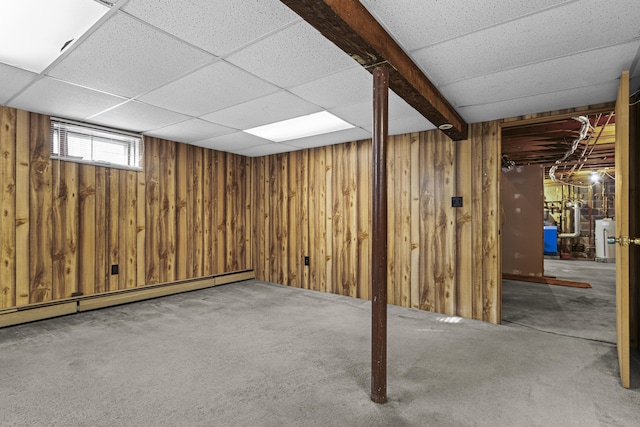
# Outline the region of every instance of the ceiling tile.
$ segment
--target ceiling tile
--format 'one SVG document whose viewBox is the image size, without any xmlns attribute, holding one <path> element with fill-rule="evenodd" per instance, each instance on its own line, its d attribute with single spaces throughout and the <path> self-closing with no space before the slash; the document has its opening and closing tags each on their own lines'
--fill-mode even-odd
<svg viewBox="0 0 640 427">
<path fill-rule="evenodd" d="M 118 95 L 130 97 L 137 96 L 212 60 L 212 56 L 177 40 L 119 11 L 107 21 L 49 72 L 51 76 L 84 86 Z"/>
<path fill-rule="evenodd" d="M 203 119 L 226 126 L 238 129 L 247 129 L 275 122 L 321 111 L 321 108 L 302 99 L 286 91 L 280 91 L 256 99 L 202 116 Z"/>
<path fill-rule="evenodd" d="M 487 104 L 483 104 L 458 108 L 459 114 L 469 123 L 475 123 L 537 113 L 557 110 L 614 101 L 617 95 L 619 79 L 591 86 L 587 88 L 578 88 L 530 96 Z"/>
<path fill-rule="evenodd" d="M 341 50 L 325 38 L 306 22 L 300 22 L 255 43 L 228 57 L 228 61 L 258 76 L 283 88 L 297 85 L 314 80 L 326 75 L 354 66 L 355 62 Z"/>
<path fill-rule="evenodd" d="M 124 102 L 126 99 L 74 85 L 48 77 L 44 77 L 31 86 L 12 101 L 10 106 L 30 111 L 67 118 L 81 120 Z"/>
<path fill-rule="evenodd" d="M 389 117 L 388 124 L 388 135 L 396 135 L 434 129 L 437 127 L 434 125 L 421 115 L 415 111 L 415 114 L 397 117 Z M 367 132 L 372 132 L 372 125 L 371 123 L 363 127 Z"/>
<path fill-rule="evenodd" d="M 412 52 L 411 56 L 428 74 L 440 86 L 453 82 L 570 54 L 623 43 L 635 39 L 636 46 L 640 46 L 640 27 L 636 24 L 640 14 L 628 13 L 620 13 L 626 9 L 620 6 L 625 2 L 629 11 L 637 0 L 624 1 L 608 7 L 601 7 L 600 0 L 592 0 L 572 3 L 524 18 Z M 566 25 L 569 16 L 574 25 Z"/>
<path fill-rule="evenodd" d="M 167 138 L 234 152 L 246 151 L 248 155 L 268 154 L 298 148 L 369 138 L 372 118 L 371 76 L 350 58 L 277 0 L 246 1 L 224 0 L 121 0 L 122 8 L 98 26 L 93 33 L 71 45 L 47 76 L 38 76 L 0 63 L 0 101 L 26 110 L 84 120 Z M 631 92 L 640 88 L 640 32 L 638 0 L 623 0 L 605 3 L 595 0 L 514 0 L 505 8 L 504 1 L 492 0 L 480 2 L 407 0 L 400 3 L 390 0 L 362 0 L 412 55 L 469 123 L 614 100 L 621 69 L 632 68 Z M 360 128 L 278 144 L 235 131 L 322 110 L 329 111 Z M 403 100 L 391 93 L 389 109 L 389 128 L 391 134 L 434 128 Z M 123 102 L 122 96 L 137 99 Z"/>
<path fill-rule="evenodd" d="M 389 112 L 389 118 L 391 119 L 402 118 L 411 116 L 420 115 L 418 112 L 403 99 L 394 92 L 390 90 L 389 97 L 389 104 L 388 108 Z"/>
<path fill-rule="evenodd" d="M 370 131 L 372 129 L 373 111 L 373 106 L 372 102 L 366 102 L 348 106 L 340 107 L 329 109 L 329 112 L 354 125 Z M 389 91 L 388 110 L 389 119 L 398 119 L 417 116 L 422 117 L 415 109 L 408 104 L 394 92 Z"/>
<path fill-rule="evenodd" d="M 17 93 L 37 76 L 36 74 L 17 68 L 5 64 L 0 62 L 0 74 L 3 78 L 0 78 L 0 105 L 5 105 L 8 100 Z"/>
<path fill-rule="evenodd" d="M 145 132 L 149 130 L 155 130 L 164 127 L 189 119 L 187 116 L 135 101 L 130 101 L 113 109 L 89 118 L 89 121 L 96 123 L 137 132 Z"/>
<path fill-rule="evenodd" d="M 238 68 L 223 61 L 219 61 L 183 77 L 140 98 L 147 103 L 193 116 L 199 116 L 277 91 L 276 87 Z"/>
<path fill-rule="evenodd" d="M 351 124 L 361 127 L 366 128 L 371 126 L 373 118 L 373 110 L 371 102 L 365 102 L 363 103 L 341 107 L 333 108 L 328 110 L 329 112 Z"/>
<path fill-rule="evenodd" d="M 126 12 L 215 55 L 222 56 L 244 45 L 260 38 L 272 31 L 300 19 L 296 14 L 277 0 L 264 0 L 251 2 L 232 0 L 192 0 L 186 1 L 164 0 L 135 0 L 126 4 L 124 8 Z"/>
<path fill-rule="evenodd" d="M 371 133 L 363 129 L 357 127 L 344 130 L 315 136 L 286 141 L 285 144 L 295 147 L 302 148 L 309 148 L 329 145 L 367 139 L 371 139 Z"/>
<path fill-rule="evenodd" d="M 623 70 L 627 68 L 635 56 L 638 44 L 634 42 L 605 49 L 600 49 L 508 70 L 488 75 L 462 81 L 440 88 L 445 97 L 456 107 L 467 106 L 496 102 L 544 93 L 556 92 L 563 90 L 582 87 L 585 91 L 589 90 L 588 86 L 618 78 Z"/>
<path fill-rule="evenodd" d="M 391 119 L 388 122 L 389 135 L 396 135 L 429 130 L 436 129 L 436 126 L 434 125 L 421 115 L 417 113 L 415 115 Z"/>
<path fill-rule="evenodd" d="M 0 8 L 2 15 L 2 22 L 0 26 L 0 61 L 6 62 L 14 66 L 40 74 L 44 70 L 52 64 L 63 52 L 73 48 L 73 42 L 78 40 L 101 20 L 109 10 L 108 6 L 98 1 L 84 0 L 21 0 L 19 1 L 2 1 Z"/>
<path fill-rule="evenodd" d="M 373 83 L 373 79 L 371 74 L 361 66 L 354 67 L 302 85 L 290 88 L 290 91 L 311 102 L 325 108 L 332 108 L 356 104 L 367 101 L 372 103 Z"/>
<path fill-rule="evenodd" d="M 293 151 L 300 150 L 300 148 L 298 148 L 279 143 L 275 143 L 266 144 L 232 152 L 249 157 L 257 157 L 270 155 Z"/>
<path fill-rule="evenodd" d="M 188 143 L 224 135 L 236 132 L 236 130 L 222 126 L 206 121 L 194 118 L 186 121 L 147 132 L 148 135 L 174 141 Z"/>
<path fill-rule="evenodd" d="M 409 51 L 430 45 L 465 34 L 498 24 L 502 22 L 534 13 L 546 8 L 555 6 L 566 2 L 566 0 L 511 0 L 506 8 L 503 0 L 483 1 L 453 0 L 442 1 L 404 0 L 399 8 L 397 0 L 361 0 L 364 5 L 395 37 L 405 50 Z M 592 11 L 596 17 L 602 7 Z"/>
<path fill-rule="evenodd" d="M 236 152 L 240 150 L 251 148 L 260 145 L 269 144 L 273 142 L 253 135 L 242 132 L 236 132 L 222 136 L 193 142 L 193 145 L 201 146 L 207 148 L 219 150 L 223 151 Z"/>
</svg>

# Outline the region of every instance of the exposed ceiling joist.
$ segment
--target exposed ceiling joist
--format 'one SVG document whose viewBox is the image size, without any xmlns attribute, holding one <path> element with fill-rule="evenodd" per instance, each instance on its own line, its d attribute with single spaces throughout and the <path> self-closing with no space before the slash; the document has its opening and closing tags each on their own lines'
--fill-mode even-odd
<svg viewBox="0 0 640 427">
<path fill-rule="evenodd" d="M 453 140 L 467 139 L 468 125 L 420 69 L 358 0 L 280 0 L 286 5 L 364 67 L 372 72 L 374 65 L 385 63 L 389 65 L 390 88 L 432 123 L 437 126 L 451 124 L 452 128 L 441 130 Z"/>
</svg>

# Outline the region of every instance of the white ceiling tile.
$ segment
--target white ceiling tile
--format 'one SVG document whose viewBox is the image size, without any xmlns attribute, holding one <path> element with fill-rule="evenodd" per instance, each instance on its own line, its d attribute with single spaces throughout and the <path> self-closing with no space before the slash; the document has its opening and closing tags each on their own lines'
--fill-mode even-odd
<svg viewBox="0 0 640 427">
<path fill-rule="evenodd" d="M 177 40 L 119 11 L 107 21 L 49 72 L 51 76 L 87 87 L 127 97 L 137 96 L 212 60 L 212 56 Z"/>
<path fill-rule="evenodd" d="M 258 155 L 291 150 L 294 143 L 277 144 L 235 131 L 326 109 L 362 129 L 296 141 L 298 148 L 355 140 L 370 136 L 372 113 L 370 74 L 277 0 L 246 1 L 226 0 L 122 0 L 123 7 L 85 39 L 73 43 L 49 74 L 57 79 L 43 78 L 0 63 L 0 104 L 7 103 L 26 110 L 85 120 L 134 131 L 143 131 L 168 139 L 213 145 L 220 150 Z M 449 100 L 469 123 L 614 100 L 621 69 L 632 68 L 631 92 L 640 88 L 640 25 L 640 11 L 636 0 L 605 2 L 594 0 L 514 0 L 505 8 L 505 1 L 431 0 L 404 0 L 362 0 L 415 58 Z M 432 125 L 394 94 L 390 94 L 389 125 L 390 133 L 411 132 Z M 144 98 L 120 105 L 120 96 Z M 223 55 L 236 65 L 230 65 L 213 54 Z M 247 67 L 246 73 L 236 67 Z"/>
<path fill-rule="evenodd" d="M 194 118 L 186 121 L 147 132 L 148 135 L 174 141 L 187 143 L 216 137 L 236 132 L 236 130 L 222 126 L 206 121 Z"/>
<path fill-rule="evenodd" d="M 396 135 L 421 131 L 434 129 L 437 127 L 415 111 L 414 114 L 402 116 L 392 117 L 390 116 L 388 120 L 388 131 L 389 135 Z M 369 132 L 372 132 L 372 123 L 370 123 L 362 128 Z"/>
<path fill-rule="evenodd" d="M 364 5 L 395 37 L 405 50 L 409 51 L 426 46 L 498 24 L 502 22 L 537 12 L 543 9 L 563 3 L 567 0 L 509 0 L 508 7 L 503 0 L 476 1 L 462 0 L 433 1 L 415 0 L 404 0 L 400 7 L 397 0 L 361 0 Z M 592 11 L 596 17 L 602 7 Z"/>
<path fill-rule="evenodd" d="M 283 142 L 286 144 L 294 147 L 303 148 L 310 148 L 348 142 L 356 141 L 371 138 L 371 133 L 358 127 L 344 130 L 320 135 Z"/>
<path fill-rule="evenodd" d="M 617 95 L 619 79 L 583 88 L 565 90 L 503 101 L 458 108 L 459 114 L 469 123 L 475 123 L 537 113 L 557 110 L 614 101 Z"/>
<path fill-rule="evenodd" d="M 238 151 L 254 147 L 260 145 L 269 144 L 273 142 L 253 135 L 242 132 L 237 132 L 225 135 L 193 142 L 193 145 L 201 146 L 207 148 L 230 152 L 238 152 Z"/>
<path fill-rule="evenodd" d="M 623 70 L 627 68 L 638 50 L 635 42 L 604 49 L 600 49 L 508 70 L 458 82 L 440 88 L 443 94 L 453 105 L 457 107 L 496 102 L 505 100 L 581 87 L 585 87 L 618 78 Z"/>
<path fill-rule="evenodd" d="M 389 112 L 389 118 L 391 119 L 402 118 L 411 116 L 420 115 L 418 112 L 403 99 L 394 92 L 390 90 L 389 95 L 389 104 L 388 108 Z"/>
<path fill-rule="evenodd" d="M 203 119 L 226 126 L 238 129 L 246 129 L 321 111 L 321 108 L 302 99 L 286 91 L 280 91 L 256 99 L 202 116 Z"/>
<path fill-rule="evenodd" d="M 363 103 L 329 109 L 328 111 L 346 121 L 356 126 L 371 130 L 373 118 L 373 104 L 371 100 Z M 415 109 L 408 104 L 394 92 L 390 90 L 388 101 L 388 111 L 389 119 L 394 119 L 418 116 L 422 117 Z"/>
<path fill-rule="evenodd" d="M 283 26 L 300 19 L 296 14 L 278 0 L 245 1 L 231 0 L 190 0 L 186 1 L 164 0 L 134 0 L 124 6 L 125 11 L 165 31 L 218 56 L 222 56 Z"/>
<path fill-rule="evenodd" d="M 5 1 L 1 3 L 2 22 L 0 26 L 0 59 L 10 64 L 39 74 L 54 62 L 63 52 L 73 48 L 73 42 L 78 40 L 98 22 L 109 11 L 109 7 L 101 2 L 88 0 L 58 0 L 54 1 L 22 0 L 20 1 Z"/>
<path fill-rule="evenodd" d="M 0 62 L 0 82 L 0 105 L 5 105 L 8 100 L 17 93 L 37 76 L 36 74 L 17 68 L 5 64 Z"/>
<path fill-rule="evenodd" d="M 331 113 L 353 125 L 365 128 L 371 126 L 373 118 L 373 108 L 371 102 L 364 102 L 358 104 L 347 106 L 334 108 L 327 110 Z"/>
<path fill-rule="evenodd" d="M 388 135 L 397 135 L 434 129 L 437 127 L 417 112 L 415 114 L 397 117 L 389 117 L 388 124 Z M 367 126 L 363 128 L 369 132 L 372 132 L 372 123 Z"/>
<path fill-rule="evenodd" d="M 637 23 L 640 13 L 621 13 L 625 8 L 619 8 L 619 3 L 611 7 L 601 7 L 601 0 L 590 0 L 571 3 L 561 7 L 496 26 L 420 50 L 412 52 L 412 59 L 440 86 L 457 81 L 566 55 L 591 50 L 600 47 L 621 44 L 634 39 L 636 47 L 640 46 L 640 27 Z M 638 0 L 626 1 L 629 10 L 640 10 L 628 3 L 634 3 Z M 566 25 L 569 16 L 573 25 Z"/>
<path fill-rule="evenodd" d="M 218 61 L 149 93 L 139 98 L 144 102 L 164 108 L 194 116 L 199 116 L 277 91 L 278 88 L 238 68 L 223 61 Z"/>
<path fill-rule="evenodd" d="M 435 129 L 436 127 L 420 114 L 416 113 L 415 115 L 391 119 L 388 122 L 389 135 L 396 135 L 429 130 Z"/>
<path fill-rule="evenodd" d="M 138 132 L 144 132 L 150 130 L 154 130 L 187 120 L 190 117 L 136 101 L 129 101 L 129 102 L 110 110 L 92 117 L 87 120 L 100 124 Z"/>
<path fill-rule="evenodd" d="M 389 135 L 395 135 L 433 129 L 436 127 L 408 104 L 394 92 L 390 91 L 389 97 L 388 112 L 389 117 L 388 121 Z M 329 111 L 342 119 L 362 128 L 368 133 L 370 138 L 373 125 L 373 106 L 371 101 L 350 106 L 331 109 Z"/>
<path fill-rule="evenodd" d="M 306 22 L 300 22 L 255 43 L 228 57 L 228 61 L 254 74 L 283 88 L 297 85 L 314 80 L 320 77 L 354 66 L 355 61 L 336 46 L 325 38 Z"/>
<path fill-rule="evenodd" d="M 342 106 L 346 106 L 368 101 L 372 103 L 373 83 L 372 74 L 359 65 L 355 67 L 306 83 L 302 85 L 290 88 L 290 91 L 311 102 L 327 109 Z"/>
<path fill-rule="evenodd" d="M 22 109 L 50 115 L 55 115 L 68 118 L 81 120 L 124 102 L 126 99 L 66 83 L 52 78 L 44 77 L 31 86 L 12 101 L 11 106 Z"/>
<path fill-rule="evenodd" d="M 290 146 L 285 144 L 279 143 L 270 143 L 236 151 L 231 151 L 238 154 L 250 157 L 257 157 L 271 155 L 300 150 L 300 148 Z"/>
</svg>

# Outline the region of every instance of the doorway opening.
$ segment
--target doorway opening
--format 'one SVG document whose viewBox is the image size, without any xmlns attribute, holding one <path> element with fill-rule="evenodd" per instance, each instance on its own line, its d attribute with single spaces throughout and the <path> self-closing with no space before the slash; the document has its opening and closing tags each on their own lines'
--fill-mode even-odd
<svg viewBox="0 0 640 427">
<path fill-rule="evenodd" d="M 502 322 L 557 334 L 616 344 L 616 279 L 615 248 L 607 243 L 607 237 L 615 237 L 615 114 L 609 110 L 545 118 L 502 129 L 502 181 L 503 223 L 502 266 L 503 276 L 502 299 Z"/>
</svg>

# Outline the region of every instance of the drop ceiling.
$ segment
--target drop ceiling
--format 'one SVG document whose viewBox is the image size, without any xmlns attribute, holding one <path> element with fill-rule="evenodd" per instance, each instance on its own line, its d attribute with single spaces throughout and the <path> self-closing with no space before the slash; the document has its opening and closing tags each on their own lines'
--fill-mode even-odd
<svg viewBox="0 0 640 427">
<path fill-rule="evenodd" d="M 120 0 L 113 3 L 106 15 L 70 46 L 45 71 L 35 73 L 0 62 L 0 104 L 36 112 L 139 132 L 152 136 L 250 156 L 258 156 L 370 138 L 372 110 L 372 76 L 278 0 L 243 1 L 233 0 Z M 640 88 L 640 11 L 636 0 L 599 1 L 513 0 L 506 6 L 504 1 L 432 0 L 361 0 L 363 4 L 417 64 L 468 123 L 613 101 L 616 96 L 619 76 L 623 70 L 631 70 L 633 92 Z M 326 110 L 355 126 L 351 129 L 278 143 L 243 133 L 243 129 Z M 435 128 L 397 95 L 391 93 L 389 129 L 394 135 Z"/>
</svg>

